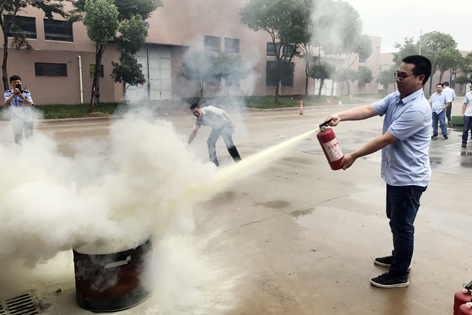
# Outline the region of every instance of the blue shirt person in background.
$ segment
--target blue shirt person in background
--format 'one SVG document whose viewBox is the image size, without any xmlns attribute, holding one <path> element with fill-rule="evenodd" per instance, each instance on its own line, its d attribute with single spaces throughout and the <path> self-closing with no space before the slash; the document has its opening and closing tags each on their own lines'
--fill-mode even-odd
<svg viewBox="0 0 472 315">
<path fill-rule="evenodd" d="M 463 103 L 462 110 L 462 117 L 464 121 L 462 140 L 462 148 L 466 148 L 467 142 L 468 132 L 472 127 L 472 84 L 471 86 L 471 92 L 466 93 Z"/>
<path fill-rule="evenodd" d="M 31 106 L 34 106 L 30 91 L 22 89 L 21 84 L 22 86 L 21 78 L 17 75 L 10 76 L 10 85 L 12 86 L 12 90 L 7 90 L 4 94 L 4 106 L 10 106 L 11 123 L 14 135 L 15 143 L 21 145 L 23 136 L 23 129 L 27 139 L 31 139 L 33 135 L 33 123 Z"/>
<path fill-rule="evenodd" d="M 409 268 L 413 254 L 414 236 L 414 228 L 413 224 L 420 205 L 420 197 L 427 187 L 431 177 L 431 172 L 428 153 L 430 142 L 431 108 L 423 93 L 423 86 L 431 75 L 431 62 L 423 56 L 414 55 L 405 57 L 396 74 L 396 83 L 399 90 L 371 105 L 367 105 L 354 108 L 329 116 L 326 121 L 332 119 L 330 125 L 335 126 L 342 121 L 353 120 L 363 120 L 377 115 L 385 116 L 383 126 L 383 134 L 368 143 L 358 150 L 345 156 L 341 163 L 342 169 L 347 169 L 360 157 L 382 150 L 381 175 L 387 185 L 386 211 L 393 238 L 393 250 L 391 255 L 374 259 L 374 264 L 389 267 L 390 271 L 370 280 L 371 285 L 382 288 L 390 288 L 405 287 L 409 285 Z"/>
<path fill-rule="evenodd" d="M 449 96 L 451 100 L 451 104 L 447 107 L 446 111 L 446 115 L 448 126 L 452 126 L 451 114 L 452 108 L 452 104 L 456 96 L 454 89 L 451 89 L 449 86 L 449 82 L 447 81 L 443 83 L 443 92 L 445 92 Z"/>
<path fill-rule="evenodd" d="M 438 119 L 441 126 L 441 131 L 444 139 L 448 139 L 447 133 L 446 118 L 446 111 L 447 107 L 451 105 L 451 99 L 449 95 L 443 91 L 443 86 L 441 82 L 436 85 L 436 93 L 432 94 L 429 100 L 430 105 L 432 110 L 432 122 L 433 132 L 432 139 L 436 139 L 438 135 Z"/>
</svg>

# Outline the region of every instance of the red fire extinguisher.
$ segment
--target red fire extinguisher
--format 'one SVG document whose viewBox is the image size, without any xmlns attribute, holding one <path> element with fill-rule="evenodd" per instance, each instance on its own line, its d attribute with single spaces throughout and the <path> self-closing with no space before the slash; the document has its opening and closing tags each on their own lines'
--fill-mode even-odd
<svg viewBox="0 0 472 315">
<path fill-rule="evenodd" d="M 472 315 L 472 302 L 468 302 L 464 304 L 462 304 L 459 308 L 458 315 Z"/>
<path fill-rule="evenodd" d="M 344 157 L 344 155 L 336 138 L 334 132 L 332 128 L 327 128 L 327 126 L 331 120 L 329 120 L 320 125 L 319 126 L 320 130 L 317 134 L 317 137 L 323 150 L 325 155 L 332 170 L 338 170 L 342 168 L 340 164 Z"/>
<path fill-rule="evenodd" d="M 472 314 L 472 309 L 465 306 L 465 304 L 472 301 L 472 282 L 471 280 L 468 284 L 464 285 L 463 290 L 459 291 L 455 293 L 454 302 L 454 315 L 458 315 L 461 314 L 460 311 L 461 306 L 464 305 L 462 314 Z M 466 312 L 464 311 L 468 311 L 468 313 Z"/>
</svg>

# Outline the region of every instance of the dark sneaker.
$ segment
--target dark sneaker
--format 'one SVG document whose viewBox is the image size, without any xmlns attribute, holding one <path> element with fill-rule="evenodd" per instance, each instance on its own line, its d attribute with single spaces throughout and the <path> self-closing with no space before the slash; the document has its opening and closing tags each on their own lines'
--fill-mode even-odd
<svg viewBox="0 0 472 315">
<path fill-rule="evenodd" d="M 468 143 L 463 142 L 461 147 L 464 148 L 466 148 L 466 144 Z"/>
<path fill-rule="evenodd" d="M 373 286 L 381 288 L 399 288 L 406 287 L 409 285 L 409 281 L 403 282 L 397 280 L 389 273 L 385 273 L 373 279 L 372 278 L 370 282 Z"/>
<path fill-rule="evenodd" d="M 385 257 L 375 258 L 374 260 L 374 264 L 385 267 L 390 267 L 391 263 L 393 259 L 393 256 L 387 256 Z"/>
<path fill-rule="evenodd" d="M 444 139 L 448 139 L 448 136 L 447 135 L 443 135 Z"/>
<path fill-rule="evenodd" d="M 436 139 L 438 135 L 437 134 L 433 134 L 431 138 L 432 139 Z"/>
<path fill-rule="evenodd" d="M 393 259 L 393 256 L 387 256 L 385 257 L 375 258 L 374 260 L 374 264 L 377 265 L 385 267 L 390 267 Z M 411 266 L 409 266 L 408 269 L 409 272 L 411 270 Z"/>
</svg>

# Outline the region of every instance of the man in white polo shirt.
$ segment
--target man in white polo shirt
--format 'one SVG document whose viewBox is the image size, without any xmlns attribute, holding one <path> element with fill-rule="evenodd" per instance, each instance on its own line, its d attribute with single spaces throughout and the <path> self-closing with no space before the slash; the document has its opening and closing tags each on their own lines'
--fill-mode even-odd
<svg viewBox="0 0 472 315">
<path fill-rule="evenodd" d="M 448 86 L 450 85 L 448 81 L 447 81 L 443 83 L 443 92 L 444 92 L 449 95 L 450 100 L 451 98 L 451 102 L 450 104 L 447 108 L 446 110 L 446 114 L 447 122 L 448 126 L 452 126 L 452 119 L 451 115 L 452 109 L 452 104 L 456 96 L 454 89 L 452 89 Z"/>
<path fill-rule="evenodd" d="M 472 84 L 471 87 L 471 91 L 467 93 L 466 94 L 463 102 L 462 111 L 462 117 L 464 121 L 462 140 L 462 148 L 466 148 L 467 142 L 468 132 L 472 127 Z"/>
<path fill-rule="evenodd" d="M 393 238 L 393 250 L 391 255 L 374 259 L 374 264 L 390 268 L 388 272 L 370 280 L 371 285 L 382 288 L 392 288 L 405 287 L 409 285 L 409 268 L 413 254 L 414 236 L 414 221 L 420 205 L 420 197 L 427 187 L 431 177 L 431 172 L 428 152 L 430 143 L 431 109 L 428 102 L 424 96 L 423 87 L 431 74 L 431 62 L 423 56 L 416 55 L 405 57 L 396 74 L 396 83 L 399 90 L 392 93 L 374 104 L 356 107 L 330 116 L 325 121 L 332 119 L 330 126 L 336 126 L 339 122 L 350 120 L 361 120 L 380 115 L 385 116 L 382 135 L 369 142 L 358 150 L 350 154 L 346 154 L 341 163 L 342 169 L 347 169 L 360 157 L 382 150 L 381 175 L 387 185 L 387 199 L 386 212 Z"/>
<path fill-rule="evenodd" d="M 190 109 L 196 118 L 195 121 L 194 129 L 189 137 L 188 144 L 192 142 L 196 135 L 201 125 L 207 126 L 213 128 L 207 141 L 210 160 L 218 167 L 220 165 L 216 155 L 216 143 L 220 136 L 222 137 L 231 156 L 236 163 L 241 160 L 239 153 L 233 142 L 232 135 L 235 124 L 226 112 L 213 106 L 208 106 L 201 109 L 199 104 L 195 103 L 190 106 Z"/>
</svg>

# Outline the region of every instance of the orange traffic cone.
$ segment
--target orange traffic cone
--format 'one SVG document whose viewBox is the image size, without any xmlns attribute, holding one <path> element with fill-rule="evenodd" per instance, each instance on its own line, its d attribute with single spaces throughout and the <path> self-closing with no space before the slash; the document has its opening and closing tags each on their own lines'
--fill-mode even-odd
<svg viewBox="0 0 472 315">
<path fill-rule="evenodd" d="M 301 99 L 300 104 L 300 111 L 299 115 L 303 115 L 303 102 Z"/>
</svg>

